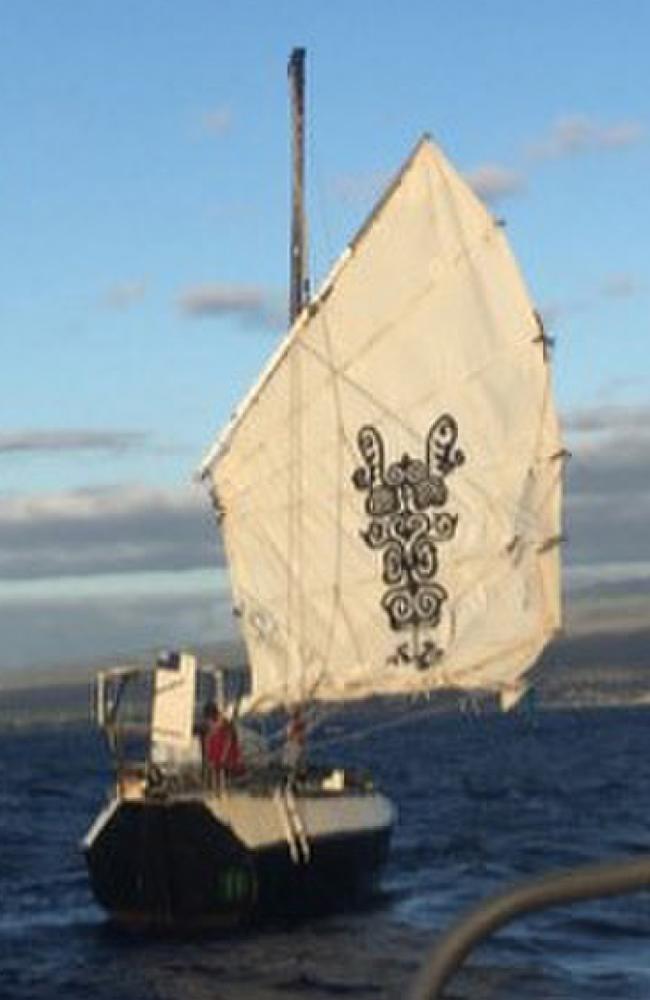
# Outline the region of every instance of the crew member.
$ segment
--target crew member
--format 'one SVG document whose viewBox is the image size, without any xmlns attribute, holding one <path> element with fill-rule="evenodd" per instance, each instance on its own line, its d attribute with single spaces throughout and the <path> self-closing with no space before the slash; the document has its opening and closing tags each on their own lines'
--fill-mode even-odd
<svg viewBox="0 0 650 1000">
<path fill-rule="evenodd" d="M 211 703 L 207 712 L 208 726 L 204 736 L 205 756 L 206 761 L 216 772 L 233 776 L 243 774 L 244 766 L 238 738 L 234 723 L 223 714 L 214 703 Z"/>
</svg>

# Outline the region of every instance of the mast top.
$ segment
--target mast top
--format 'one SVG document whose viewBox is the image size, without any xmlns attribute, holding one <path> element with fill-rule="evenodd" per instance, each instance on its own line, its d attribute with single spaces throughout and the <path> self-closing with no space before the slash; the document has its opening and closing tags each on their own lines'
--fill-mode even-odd
<svg viewBox="0 0 650 1000">
<path fill-rule="evenodd" d="M 305 55 L 306 51 L 304 47 L 294 47 L 291 52 L 288 67 L 289 74 L 298 67 L 302 68 L 304 65 Z"/>
</svg>

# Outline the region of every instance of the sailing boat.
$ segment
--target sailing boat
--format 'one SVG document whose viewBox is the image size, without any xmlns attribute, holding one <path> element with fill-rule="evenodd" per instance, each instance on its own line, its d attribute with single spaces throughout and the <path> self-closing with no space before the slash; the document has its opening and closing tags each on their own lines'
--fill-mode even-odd
<svg viewBox="0 0 650 1000">
<path fill-rule="evenodd" d="M 559 547 L 563 456 L 551 389 L 548 344 L 501 227 L 430 138 L 421 139 L 316 295 L 303 303 L 304 275 L 293 273 L 295 316 L 289 331 L 200 468 L 219 519 L 250 670 L 251 690 L 240 713 L 262 713 L 298 705 L 331 706 L 370 696 L 408 696 L 408 705 L 440 688 L 493 693 L 510 707 L 526 691 L 526 676 L 560 623 Z M 284 769 L 275 762 L 248 765 L 246 774 L 209 783 L 199 780 L 192 756 L 197 669 L 194 657 L 185 653 L 154 671 L 149 760 L 139 767 L 120 765 L 116 790 L 83 841 L 96 896 L 117 920 L 155 925 L 220 923 L 252 919 L 261 913 L 302 912 L 342 905 L 374 884 L 386 855 L 395 814 L 391 802 L 372 785 L 340 768 Z M 113 734 L 120 692 L 102 716 Z M 108 679 L 121 686 L 131 670 Z M 294 218 L 294 248 L 303 238 Z M 293 69 L 303 66 L 299 51 L 292 56 Z"/>
</svg>

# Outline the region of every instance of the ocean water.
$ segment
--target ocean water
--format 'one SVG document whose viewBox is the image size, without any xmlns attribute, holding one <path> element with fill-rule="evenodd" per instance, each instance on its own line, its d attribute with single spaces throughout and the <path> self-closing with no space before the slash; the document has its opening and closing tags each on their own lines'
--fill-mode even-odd
<svg viewBox="0 0 650 1000">
<path fill-rule="evenodd" d="M 397 804 L 400 816 L 380 895 L 368 908 L 290 927 L 275 927 L 226 938 L 155 939 L 121 935 L 110 928 L 92 898 L 78 844 L 104 799 L 109 777 L 108 761 L 99 735 L 85 725 L 12 729 L 0 731 L 0 997 L 7 1000 L 91 997 L 95 1000 L 272 1000 L 347 997 L 372 1000 L 405 996 L 420 963 L 439 932 L 464 909 L 517 879 L 566 866 L 645 853 L 650 847 L 650 710 L 620 708 L 537 712 L 532 719 L 513 716 L 419 715 L 407 726 L 389 726 L 366 708 L 331 726 L 330 737 L 344 739 L 377 722 L 382 725 L 371 738 L 342 741 L 337 758 L 372 769 L 379 783 Z M 605 901 L 553 909 L 507 926 L 474 953 L 445 993 L 447 997 L 516 1000 L 650 1000 L 650 896 L 640 893 Z"/>
</svg>

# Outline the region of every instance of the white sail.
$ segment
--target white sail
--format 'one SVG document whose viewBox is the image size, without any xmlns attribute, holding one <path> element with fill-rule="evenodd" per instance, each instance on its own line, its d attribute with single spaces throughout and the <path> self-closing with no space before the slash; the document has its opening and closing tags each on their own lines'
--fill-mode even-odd
<svg viewBox="0 0 650 1000">
<path fill-rule="evenodd" d="M 502 712 L 509 712 L 516 708 L 524 699 L 530 690 L 526 684 L 516 680 L 511 686 L 503 686 L 499 693 L 499 706 Z"/>
<path fill-rule="evenodd" d="M 528 670 L 560 623 L 559 549 L 562 453 L 551 390 L 546 344 L 502 230 L 436 147 L 423 139 L 314 302 L 304 311 L 201 468 L 224 514 L 222 530 L 252 672 L 254 699 L 271 704 L 316 697 L 333 699 L 452 686 L 498 690 L 511 687 Z"/>
</svg>

